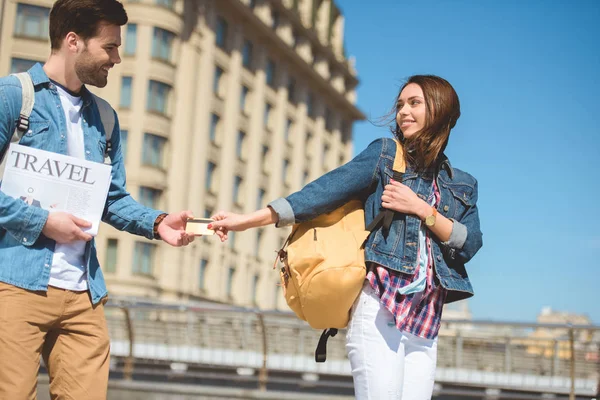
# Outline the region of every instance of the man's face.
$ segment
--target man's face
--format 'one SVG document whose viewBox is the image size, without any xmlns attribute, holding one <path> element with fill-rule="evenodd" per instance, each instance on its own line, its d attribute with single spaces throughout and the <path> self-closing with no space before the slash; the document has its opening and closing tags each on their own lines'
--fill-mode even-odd
<svg viewBox="0 0 600 400">
<path fill-rule="evenodd" d="M 109 70 L 116 64 L 120 63 L 121 61 L 117 48 L 121 45 L 120 27 L 116 25 L 101 23 L 95 36 L 87 40 L 78 50 L 75 60 L 74 66 L 78 79 L 84 84 L 92 85 L 101 88 L 107 86 L 107 79 Z"/>
</svg>

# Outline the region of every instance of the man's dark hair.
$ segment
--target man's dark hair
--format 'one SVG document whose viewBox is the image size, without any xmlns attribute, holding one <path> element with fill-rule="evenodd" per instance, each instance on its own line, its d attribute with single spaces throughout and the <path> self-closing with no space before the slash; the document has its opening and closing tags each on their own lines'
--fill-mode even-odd
<svg viewBox="0 0 600 400">
<path fill-rule="evenodd" d="M 51 50 L 58 50 L 61 46 L 63 40 L 69 32 L 74 32 L 86 41 L 96 35 L 101 22 L 121 26 L 126 24 L 128 20 L 126 12 L 121 2 L 114 0 L 58 0 L 54 4 L 50 12 L 49 21 L 49 31 L 51 42 Z"/>
</svg>

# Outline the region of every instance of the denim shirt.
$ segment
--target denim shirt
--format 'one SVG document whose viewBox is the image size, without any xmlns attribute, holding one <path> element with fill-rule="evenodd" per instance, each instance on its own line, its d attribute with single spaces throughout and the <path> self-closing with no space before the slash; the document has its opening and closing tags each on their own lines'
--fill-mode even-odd
<svg viewBox="0 0 600 400">
<path fill-rule="evenodd" d="M 30 206 L 19 199 L 15 199 L 0 192 L 0 281 L 29 290 L 46 291 L 56 242 L 41 234 L 48 217 L 48 211 L 37 207 Z M 35 104 L 29 120 L 29 128 L 20 141 L 21 145 L 67 155 L 66 120 L 57 89 L 51 82 L 40 64 L 36 64 L 29 71 L 35 90 Z M 111 138 L 112 148 L 109 153 L 112 166 L 112 178 L 102 218 L 107 223 L 120 230 L 153 239 L 153 225 L 160 212 L 143 206 L 136 202 L 125 189 L 125 172 L 120 140 L 120 129 L 115 113 L 115 125 Z M 98 109 L 90 92 L 83 86 L 82 91 L 82 125 L 84 137 L 85 160 L 103 163 L 106 146 L 106 137 Z M 15 76 L 0 77 L 0 151 L 6 150 L 15 130 L 22 103 L 22 91 L 18 80 Z M 93 240 L 87 243 L 84 258 L 87 267 L 89 291 L 94 305 L 107 295 L 106 285 L 98 262 L 95 244 Z"/>
<path fill-rule="evenodd" d="M 421 199 L 426 200 L 435 176 L 441 198 L 438 207 L 438 212 L 453 221 L 452 235 L 446 243 L 432 235 L 432 253 L 437 279 L 448 292 L 446 302 L 452 302 L 473 296 L 473 289 L 464 266 L 483 245 L 477 206 L 478 191 L 476 178 L 452 166 L 444 155 L 438 171 L 430 176 L 418 174 L 408 166 L 401 182 L 411 188 Z M 280 198 L 268 204 L 279 216 L 278 227 L 306 221 L 334 210 L 350 200 L 359 199 L 363 201 L 365 209 L 365 223 L 369 224 L 382 209 L 381 200 L 385 185 L 391 181 L 396 147 L 396 142 L 388 137 L 373 141 L 367 148 L 348 163 L 333 170 L 307 185 L 301 190 L 285 198 Z M 380 226 L 370 234 L 365 244 L 365 259 L 393 270 L 408 274 L 414 274 L 418 264 L 418 239 L 421 220 L 416 216 L 396 212 L 389 232 L 384 233 Z"/>
</svg>

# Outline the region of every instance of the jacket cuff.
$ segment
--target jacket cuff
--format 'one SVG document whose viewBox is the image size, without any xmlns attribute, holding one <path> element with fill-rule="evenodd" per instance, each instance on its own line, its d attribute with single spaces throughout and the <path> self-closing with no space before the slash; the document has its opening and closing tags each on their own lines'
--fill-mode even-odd
<svg viewBox="0 0 600 400">
<path fill-rule="evenodd" d="M 24 221 L 22 227 L 16 235 L 13 235 L 23 246 L 32 246 L 38 239 L 47 221 L 49 213 L 48 211 L 38 207 L 30 206 L 26 209 Z"/>
<path fill-rule="evenodd" d="M 268 204 L 268 207 L 272 208 L 278 216 L 278 222 L 276 223 L 276 227 L 281 227 L 293 225 L 295 222 L 295 215 L 293 210 L 290 204 L 286 199 L 282 198 L 278 198 Z"/>
<path fill-rule="evenodd" d="M 158 217 L 164 214 L 169 215 L 166 212 L 158 210 L 151 209 L 147 216 L 143 221 L 142 230 L 142 235 L 149 239 L 153 240 L 159 240 L 161 239 L 155 230 L 155 225 L 157 221 Z"/>
<path fill-rule="evenodd" d="M 442 242 L 442 244 L 451 248 L 459 250 L 463 248 L 464 244 L 466 241 L 468 233 L 467 227 L 454 219 L 450 218 L 453 223 L 452 230 L 449 240 L 445 242 Z"/>
</svg>

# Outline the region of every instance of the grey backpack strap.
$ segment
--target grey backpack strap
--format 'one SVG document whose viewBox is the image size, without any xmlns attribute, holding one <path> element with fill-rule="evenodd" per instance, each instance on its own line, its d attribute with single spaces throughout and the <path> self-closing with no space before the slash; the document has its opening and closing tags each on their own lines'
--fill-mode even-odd
<svg viewBox="0 0 600 400">
<path fill-rule="evenodd" d="M 18 141 L 29 128 L 29 118 L 33 109 L 35 99 L 34 96 L 34 86 L 30 75 L 26 72 L 21 72 L 23 73 L 14 74 L 20 81 L 22 89 L 22 104 L 16 129 L 12 141 Z M 14 136 L 18 136 L 17 140 L 15 140 Z"/>
<path fill-rule="evenodd" d="M 92 93 L 93 96 L 99 111 L 101 120 L 104 127 L 106 138 L 106 145 L 105 158 L 107 157 L 112 148 L 111 139 L 115 124 L 115 117 L 114 112 L 112 108 L 108 102 Z"/>
<path fill-rule="evenodd" d="M 0 169 L 2 173 L 4 169 L 4 160 L 8 146 L 12 143 L 18 143 L 29 128 L 29 118 L 33 109 L 35 100 L 35 89 L 30 75 L 26 72 L 15 74 L 13 74 L 20 82 L 22 89 L 22 104 L 16 128 L 11 138 L 10 142 L 6 144 L 3 150 L 0 159 L 1 168 Z"/>
</svg>

